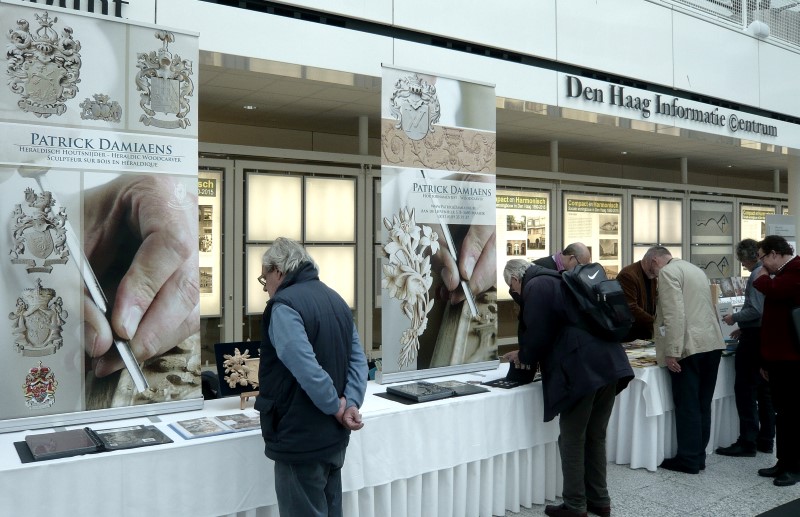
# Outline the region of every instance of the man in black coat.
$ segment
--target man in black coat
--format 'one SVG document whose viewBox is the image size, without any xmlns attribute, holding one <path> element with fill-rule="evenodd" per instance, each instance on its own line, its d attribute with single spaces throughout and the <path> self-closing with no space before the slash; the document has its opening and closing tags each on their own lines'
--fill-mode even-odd
<svg viewBox="0 0 800 517">
<path fill-rule="evenodd" d="M 595 337 L 583 328 L 578 308 L 568 288 L 560 277 L 516 258 L 506 265 L 504 276 L 511 289 L 519 294 L 524 302 L 522 320 L 525 330 L 520 334 L 520 350 L 505 354 L 504 358 L 517 364 L 540 364 L 542 375 L 545 422 L 560 414 L 559 444 L 564 480 L 562 505 L 548 505 L 544 512 L 551 517 L 585 517 L 587 509 L 600 516 L 610 516 L 610 499 L 607 488 L 605 436 L 615 397 L 635 376 L 620 342 L 608 342 Z"/>
</svg>

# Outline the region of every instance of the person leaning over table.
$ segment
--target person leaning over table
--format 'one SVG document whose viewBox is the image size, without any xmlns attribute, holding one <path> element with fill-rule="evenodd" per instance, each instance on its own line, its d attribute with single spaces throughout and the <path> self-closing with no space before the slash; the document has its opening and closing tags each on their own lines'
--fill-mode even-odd
<svg viewBox="0 0 800 517">
<path fill-rule="evenodd" d="M 579 311 L 567 287 L 561 278 L 549 275 L 535 276 L 542 267 L 519 259 L 508 261 L 503 273 L 506 283 L 524 300 L 523 313 L 524 330 L 520 334 L 520 349 L 506 354 L 502 357 L 516 364 L 541 364 L 545 422 L 559 416 L 559 446 L 563 476 L 563 504 L 546 506 L 545 514 L 552 517 L 581 517 L 587 515 L 586 510 L 601 516 L 609 516 L 611 511 L 606 476 L 607 459 L 605 446 L 606 430 L 616 395 L 635 377 L 626 354 L 619 342 L 604 341 L 590 334 L 581 324 Z"/>
<path fill-rule="evenodd" d="M 737 324 L 739 328 L 730 335 L 739 341 L 735 356 L 735 378 L 734 389 L 737 411 L 739 418 L 739 436 L 735 443 L 727 447 L 718 447 L 715 452 L 720 455 L 754 457 L 757 450 L 766 453 L 772 453 L 775 433 L 775 413 L 773 408 L 768 384 L 760 373 L 760 343 L 761 323 L 764 300 L 764 295 L 753 287 L 753 281 L 763 267 L 758 260 L 758 243 L 752 239 L 744 239 L 736 247 L 737 258 L 751 273 L 747 281 L 744 296 L 744 303 L 738 312 L 725 315 L 722 320 L 728 325 Z"/>
<path fill-rule="evenodd" d="M 664 460 L 659 467 L 685 473 L 696 474 L 705 468 L 706 447 L 710 439 L 711 419 L 711 407 L 722 350 L 725 346 L 714 306 L 712 302 L 708 279 L 702 269 L 689 262 L 673 258 L 668 249 L 659 246 L 650 248 L 647 253 L 654 257 L 649 276 L 658 278 L 658 291 L 656 317 L 654 324 L 654 340 L 658 365 L 668 367 L 671 380 L 676 423 L 677 455 Z"/>
<path fill-rule="evenodd" d="M 591 263 L 591 252 L 587 246 L 580 242 L 571 243 L 561 251 L 553 255 L 534 260 L 533 263 L 543 267 L 561 272 L 564 271 L 570 271 L 578 265 Z"/>
<path fill-rule="evenodd" d="M 795 256 L 792 246 L 781 236 L 769 235 L 759 242 L 759 259 L 763 264 L 752 285 L 765 296 L 761 330 L 761 344 L 762 374 L 769 382 L 772 399 L 776 413 L 776 449 L 777 465 L 759 470 L 758 474 L 765 477 L 773 477 L 775 486 L 791 486 L 800 481 L 800 405 L 797 400 L 800 389 L 800 346 L 795 335 L 791 319 L 791 310 L 800 306 L 800 257 Z"/>
<path fill-rule="evenodd" d="M 655 313 L 656 301 L 657 279 L 652 275 L 648 275 L 653 259 L 652 254 L 646 253 L 642 259 L 623 268 L 618 274 L 616 279 L 620 284 L 634 320 L 633 324 L 628 334 L 623 341 L 628 342 L 638 339 L 649 340 L 653 338 L 653 324 Z"/>
<path fill-rule="evenodd" d="M 351 430 L 361 429 L 364 425 L 358 410 L 364 399 L 368 373 L 365 355 L 348 305 L 337 293 L 320 281 L 316 264 L 299 243 L 280 236 L 263 255 L 260 282 L 270 297 L 263 314 L 259 370 L 259 392 L 254 407 L 259 411 L 266 456 L 274 461 L 275 487 L 280 515 L 311 517 L 342 516 L 341 472 Z"/>
</svg>

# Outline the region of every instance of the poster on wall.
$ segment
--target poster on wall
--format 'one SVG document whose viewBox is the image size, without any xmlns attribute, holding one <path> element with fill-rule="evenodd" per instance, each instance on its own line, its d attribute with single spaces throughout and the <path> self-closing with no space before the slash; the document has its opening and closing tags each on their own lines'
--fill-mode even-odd
<svg viewBox="0 0 800 517">
<path fill-rule="evenodd" d="M 0 431 L 153 412 L 154 404 L 168 412 L 201 406 L 199 328 L 197 289 L 187 288 L 198 284 L 197 111 L 193 66 L 198 60 L 198 36 L 42 5 L 1 2 L 0 23 L 7 35 L 7 81 L 0 90 L 0 225 L 4 234 L 0 264 L 5 295 L 0 298 L 0 312 L 7 315 L 0 355 Z M 109 61 L 108 48 L 120 49 Z"/>
<path fill-rule="evenodd" d="M 717 245 L 719 246 L 707 245 L 692 245 L 690 252 L 690 261 L 704 271 L 710 279 L 729 277 L 733 276 L 733 255 L 731 246 Z"/>
<path fill-rule="evenodd" d="M 511 300 L 503 278 L 503 269 L 508 260 L 522 258 L 532 261 L 550 254 L 549 245 L 550 226 L 549 215 L 550 195 L 546 192 L 526 192 L 507 190 L 498 190 L 496 198 L 496 227 L 498 263 L 496 285 L 500 287 L 497 292 L 497 300 Z"/>
<path fill-rule="evenodd" d="M 200 317 L 219 317 L 221 313 L 221 279 L 222 255 L 221 242 L 222 173 L 218 171 L 199 171 L 198 176 L 198 243 L 200 274 Z"/>
<path fill-rule="evenodd" d="M 695 200 L 691 201 L 690 223 L 691 244 L 733 244 L 733 207 L 732 203 L 702 201 Z"/>
<path fill-rule="evenodd" d="M 620 247 L 621 237 L 620 222 L 622 201 L 620 196 L 607 196 L 564 193 L 564 246 L 576 242 L 582 242 L 590 249 L 593 261 L 601 264 L 604 268 L 608 277 L 614 279 L 620 270 Z"/>
<path fill-rule="evenodd" d="M 741 239 L 749 238 L 758 241 L 762 240 L 766 235 L 766 216 L 776 214 L 774 206 L 748 205 L 740 205 L 740 227 Z M 747 277 L 751 273 L 742 265 L 740 273 L 742 277 Z"/>
<path fill-rule="evenodd" d="M 484 368 L 496 360 L 497 312 L 495 210 L 496 201 L 495 182 L 496 159 L 495 96 L 493 87 L 419 72 L 383 67 L 381 143 L 382 156 L 381 201 L 381 256 L 382 370 L 378 380 L 385 382 L 439 375 L 443 367 L 452 371 L 466 371 Z"/>
</svg>

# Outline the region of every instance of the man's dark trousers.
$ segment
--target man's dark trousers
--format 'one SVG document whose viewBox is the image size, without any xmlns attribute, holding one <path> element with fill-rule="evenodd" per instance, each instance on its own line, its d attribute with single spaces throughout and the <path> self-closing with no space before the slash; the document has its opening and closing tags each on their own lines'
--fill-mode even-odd
<svg viewBox="0 0 800 517">
<path fill-rule="evenodd" d="M 587 502 L 597 507 L 609 506 L 610 501 L 607 489 L 606 470 L 607 461 L 606 448 L 606 430 L 613 407 L 616 393 L 616 381 L 580 399 L 573 407 L 561 412 L 559 419 L 560 433 L 558 443 L 561 456 L 564 482 L 562 496 L 565 504 L 574 510 L 585 511 Z"/>
<path fill-rule="evenodd" d="M 275 462 L 275 485 L 280 513 L 288 516 L 319 517 L 342 517 L 342 496 L 341 471 L 345 458 L 346 448 L 343 449 L 317 461 L 298 463 Z"/>
<path fill-rule="evenodd" d="M 670 371 L 673 399 L 675 407 L 676 434 L 678 445 L 676 460 L 683 466 L 689 469 L 701 469 L 705 467 L 706 447 L 710 439 L 711 419 L 711 407 L 721 356 L 721 349 L 694 354 L 680 360 L 681 373 Z"/>
<path fill-rule="evenodd" d="M 760 327 L 742 328 L 735 356 L 735 379 L 734 390 L 737 410 L 740 423 L 740 428 L 738 442 L 744 447 L 755 449 L 757 445 L 761 448 L 771 448 L 775 435 L 775 413 L 772 403 L 769 386 L 760 373 Z"/>
</svg>

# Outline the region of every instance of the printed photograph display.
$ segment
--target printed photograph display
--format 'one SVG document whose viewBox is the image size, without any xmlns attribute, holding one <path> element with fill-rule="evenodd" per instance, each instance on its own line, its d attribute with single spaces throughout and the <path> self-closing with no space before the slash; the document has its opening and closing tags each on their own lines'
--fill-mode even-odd
<svg viewBox="0 0 800 517">
<path fill-rule="evenodd" d="M 384 66 L 383 72 L 381 141 L 382 159 L 380 194 L 381 216 L 381 254 L 382 374 L 393 374 L 496 360 L 497 246 L 508 246 L 506 240 L 498 244 L 495 232 L 495 137 L 494 89 L 488 86 Z M 520 238 L 513 245 L 524 255 L 527 244 L 525 229 L 527 221 L 523 215 L 517 223 L 521 228 Z"/>
<path fill-rule="evenodd" d="M 550 231 L 549 218 L 550 194 L 546 192 L 511 190 L 498 190 L 496 198 L 496 223 L 498 244 L 497 273 L 496 285 L 499 286 L 497 293 L 498 300 L 511 300 L 502 275 L 503 268 L 509 259 L 516 258 L 525 258 L 532 261 L 552 253 L 548 248 Z"/>
<path fill-rule="evenodd" d="M 198 229 L 200 285 L 200 317 L 218 317 L 222 311 L 221 288 L 222 254 L 221 244 L 222 226 L 221 218 L 223 189 L 222 184 L 222 171 L 214 170 L 200 170 L 198 174 L 197 182 L 198 196 Z"/>
<path fill-rule="evenodd" d="M 609 278 L 615 278 L 620 266 L 619 242 L 621 238 L 620 225 L 622 198 L 618 196 L 564 193 L 564 245 L 576 242 L 582 242 L 590 249 L 593 261 L 602 264 Z"/>
<path fill-rule="evenodd" d="M 741 239 L 750 238 L 760 242 L 766 235 L 766 216 L 776 214 L 775 206 L 743 205 L 740 205 L 740 233 Z M 750 272 L 745 267 L 741 266 L 741 276 L 745 277 L 749 276 Z"/>
<path fill-rule="evenodd" d="M 198 283 L 197 114 L 193 67 L 198 61 L 197 36 L 129 24 L 125 20 L 94 17 L 53 6 L 2 4 L 0 24 L 8 32 L 7 66 L 11 80 L 0 89 L 0 212 L 0 224 L 6 233 L 4 258 L 0 263 L 6 295 L 0 298 L 0 311 L 8 316 L 0 359 L 0 431 L 17 429 L 24 418 L 26 428 L 45 426 L 62 414 L 114 408 L 130 408 L 115 415 L 137 415 L 136 407 L 154 403 L 197 400 L 201 406 L 198 300 L 179 296 L 182 285 Z M 119 59 L 108 61 L 107 48 L 121 49 Z M 143 281 L 154 295 L 146 300 L 140 296 Z"/>
</svg>

